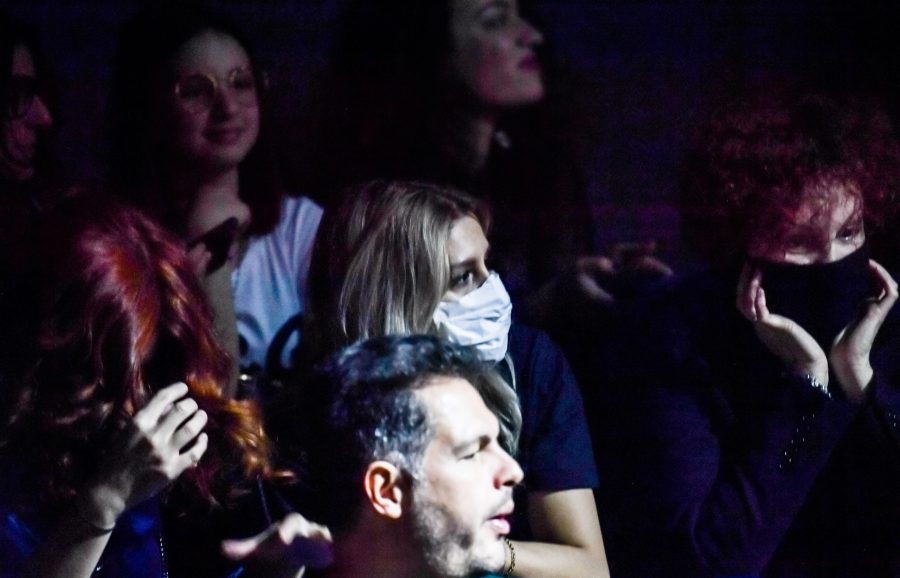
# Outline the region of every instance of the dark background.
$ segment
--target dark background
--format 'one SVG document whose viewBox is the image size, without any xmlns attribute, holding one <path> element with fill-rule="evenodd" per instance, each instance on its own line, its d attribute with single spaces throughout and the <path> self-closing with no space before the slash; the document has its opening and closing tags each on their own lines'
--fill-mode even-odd
<svg viewBox="0 0 900 578">
<path fill-rule="evenodd" d="M 680 242 L 676 205 L 676 168 L 690 131 L 714 104 L 747 84 L 763 84 L 772 79 L 811 80 L 828 88 L 865 90 L 883 96 L 888 105 L 895 101 L 898 72 L 897 39 L 900 35 L 900 18 L 893 2 L 831 2 L 793 0 L 742 2 L 684 0 L 617 2 L 595 0 L 545 0 L 536 2 L 545 30 L 564 59 L 600 87 L 590 114 L 600 117 L 602 132 L 588 168 L 597 241 L 602 246 L 616 240 L 653 238 L 661 241 L 663 254 L 677 265 L 687 264 Z M 133 14 L 140 2 L 120 0 L 69 1 L 59 0 L 6 0 L 6 9 L 38 26 L 57 74 L 62 97 L 60 152 L 64 165 L 76 179 L 98 176 L 104 105 L 118 26 Z M 311 74 L 324 62 L 338 5 L 337 0 L 221 0 L 215 3 L 240 17 L 256 40 L 273 82 L 278 116 L 289 118 L 295 114 Z"/>
</svg>

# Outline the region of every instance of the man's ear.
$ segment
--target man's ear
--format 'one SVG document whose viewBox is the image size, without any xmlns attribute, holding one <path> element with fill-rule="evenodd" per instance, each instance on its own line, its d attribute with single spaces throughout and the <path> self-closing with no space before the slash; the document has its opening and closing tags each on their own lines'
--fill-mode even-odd
<svg viewBox="0 0 900 578">
<path fill-rule="evenodd" d="M 364 476 L 364 489 L 371 505 L 375 512 L 383 516 L 393 519 L 399 519 L 403 512 L 402 502 L 405 483 L 405 477 L 397 466 L 387 461 L 380 460 L 370 463 Z"/>
</svg>

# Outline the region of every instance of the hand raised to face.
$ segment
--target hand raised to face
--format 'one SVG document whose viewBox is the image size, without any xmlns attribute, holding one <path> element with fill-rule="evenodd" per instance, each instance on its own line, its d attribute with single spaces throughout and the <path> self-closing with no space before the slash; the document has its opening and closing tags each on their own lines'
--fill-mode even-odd
<svg viewBox="0 0 900 578">
<path fill-rule="evenodd" d="M 827 354 L 806 329 L 787 317 L 771 313 L 768 309 L 761 270 L 745 264 L 739 280 L 736 295 L 736 306 L 743 316 L 753 323 L 755 331 L 761 342 L 793 372 L 809 374 L 826 387 L 829 383 L 829 366 L 833 371 L 838 382 L 848 399 L 857 402 L 861 401 L 873 375 L 870 359 L 871 350 L 878 332 L 898 297 L 897 283 L 879 263 L 869 260 L 869 270 L 880 288 L 879 294 L 866 302 L 859 316 L 854 319 L 838 334 Z"/>
<path fill-rule="evenodd" d="M 192 398 L 186 396 L 189 387 L 183 383 L 176 383 L 158 391 L 144 407 L 136 413 L 124 431 L 114 438 L 96 475 L 88 486 L 82 510 L 93 525 L 99 528 L 112 527 L 119 516 L 130 508 L 155 495 L 176 479 L 187 469 L 197 464 L 207 449 L 208 435 L 201 432 L 209 417 Z"/>
</svg>

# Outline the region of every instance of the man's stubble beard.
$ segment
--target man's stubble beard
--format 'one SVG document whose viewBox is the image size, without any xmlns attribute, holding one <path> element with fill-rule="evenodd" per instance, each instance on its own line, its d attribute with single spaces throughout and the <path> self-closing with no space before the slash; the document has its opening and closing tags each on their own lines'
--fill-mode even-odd
<svg viewBox="0 0 900 578">
<path fill-rule="evenodd" d="M 430 499 L 427 486 L 419 483 L 414 491 L 413 505 L 411 520 L 413 536 L 423 556 L 423 561 L 430 572 L 437 578 L 463 578 L 478 572 L 493 572 L 496 568 L 487 568 L 488 562 L 476 559 L 474 549 L 475 535 L 456 521 L 446 507 Z"/>
</svg>

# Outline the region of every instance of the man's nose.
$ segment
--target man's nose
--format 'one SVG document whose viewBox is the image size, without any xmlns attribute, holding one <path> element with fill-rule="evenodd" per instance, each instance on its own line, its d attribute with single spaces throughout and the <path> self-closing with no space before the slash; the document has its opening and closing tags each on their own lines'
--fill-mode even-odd
<svg viewBox="0 0 900 578">
<path fill-rule="evenodd" d="M 519 464 L 514 458 L 503 450 L 501 457 L 496 478 L 498 487 L 502 487 L 507 486 L 512 487 L 520 484 L 524 476 L 524 474 Z"/>
</svg>

